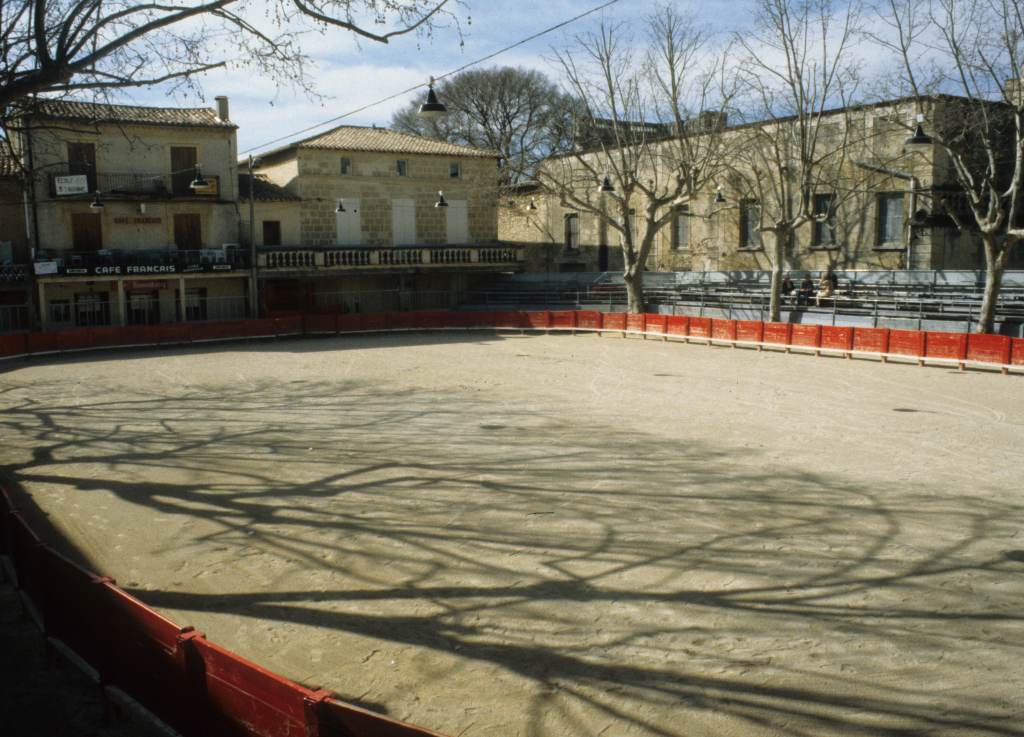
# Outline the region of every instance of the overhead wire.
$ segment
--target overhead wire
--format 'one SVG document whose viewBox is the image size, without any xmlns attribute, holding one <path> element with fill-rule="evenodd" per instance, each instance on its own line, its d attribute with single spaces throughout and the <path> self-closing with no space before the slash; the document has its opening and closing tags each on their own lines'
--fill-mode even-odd
<svg viewBox="0 0 1024 737">
<path fill-rule="evenodd" d="M 480 58 L 439 75 L 433 76 L 432 81 L 439 81 L 481 64 L 509 51 L 569 25 L 619 2 L 619 0 L 609 0 L 581 13 L 532 34 Z M 315 130 L 365 111 L 428 86 L 428 83 L 421 83 L 344 113 L 243 150 L 239 154 L 247 154 Z"/>
</svg>

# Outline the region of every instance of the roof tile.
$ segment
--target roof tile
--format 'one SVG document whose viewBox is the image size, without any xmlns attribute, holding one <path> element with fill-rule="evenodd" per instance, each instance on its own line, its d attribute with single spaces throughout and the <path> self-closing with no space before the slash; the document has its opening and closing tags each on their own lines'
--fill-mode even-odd
<svg viewBox="0 0 1024 737">
<path fill-rule="evenodd" d="M 63 100 L 39 100 L 35 110 L 38 117 L 61 120 L 78 120 L 93 123 L 118 123 L 129 124 L 227 128 L 238 128 L 232 121 L 220 120 L 212 108 L 173 108 L 114 105 Z"/>
<path fill-rule="evenodd" d="M 467 157 L 498 158 L 498 153 L 416 136 L 387 129 L 356 126 L 340 126 L 325 133 L 291 144 L 306 148 L 329 149 L 356 151 L 417 154 L 430 154 Z"/>
</svg>

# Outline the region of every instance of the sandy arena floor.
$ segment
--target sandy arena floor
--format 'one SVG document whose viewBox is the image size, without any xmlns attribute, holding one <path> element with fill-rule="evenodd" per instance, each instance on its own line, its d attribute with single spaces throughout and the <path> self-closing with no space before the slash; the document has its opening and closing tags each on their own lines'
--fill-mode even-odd
<svg viewBox="0 0 1024 737">
<path fill-rule="evenodd" d="M 596 336 L 499 336 L 471 333 L 315 340 L 86 356 L 49 363 L 9 364 L 0 376 L 0 462 L 90 563 L 180 623 L 196 625 L 212 639 L 301 682 L 333 689 L 349 700 L 457 737 L 871 735 L 1024 736 L 1024 378 Z"/>
</svg>

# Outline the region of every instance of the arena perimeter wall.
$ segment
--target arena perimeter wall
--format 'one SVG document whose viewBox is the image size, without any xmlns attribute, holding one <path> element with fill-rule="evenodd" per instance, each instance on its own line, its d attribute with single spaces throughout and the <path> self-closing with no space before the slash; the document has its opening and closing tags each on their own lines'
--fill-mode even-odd
<svg viewBox="0 0 1024 737">
<path fill-rule="evenodd" d="M 200 631 L 173 623 L 118 587 L 114 580 L 83 569 L 41 540 L 16 508 L 7 490 L 0 486 L 0 551 L 11 558 L 15 580 L 27 607 L 51 643 L 112 693 L 122 694 L 177 731 L 187 736 L 304 737 L 441 737 L 435 732 L 392 720 L 338 700 L 328 691 L 303 687 L 266 670 L 207 640 Z M 241 339 L 421 330 L 494 329 L 616 333 L 726 345 L 890 359 L 1012 371 L 1024 370 L 1024 340 L 1002 336 L 870 328 L 837 327 L 647 314 L 604 313 L 593 311 L 541 311 L 533 312 L 419 312 L 354 315 L 309 315 L 229 322 L 116 327 L 0 335 L 0 359 L 109 348 L 176 345 Z"/>
</svg>

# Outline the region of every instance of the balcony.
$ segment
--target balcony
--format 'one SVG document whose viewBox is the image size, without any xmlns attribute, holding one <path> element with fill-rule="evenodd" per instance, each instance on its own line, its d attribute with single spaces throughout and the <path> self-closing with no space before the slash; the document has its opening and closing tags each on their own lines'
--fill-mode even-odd
<svg viewBox="0 0 1024 737">
<path fill-rule="evenodd" d="M 524 254 L 524 247 L 511 245 L 463 246 L 381 246 L 377 247 L 351 246 L 308 247 L 270 246 L 259 248 L 257 259 L 260 270 L 266 272 L 335 272 L 440 269 L 456 268 L 469 270 L 494 271 L 521 270 Z"/>
<path fill-rule="evenodd" d="M 88 193 L 58 194 L 58 179 L 73 176 L 68 168 L 49 173 L 49 195 L 60 199 L 91 196 L 98 189 L 104 197 L 141 197 L 157 199 L 166 198 L 217 198 L 220 192 L 220 177 L 212 175 L 203 175 L 207 182 L 209 186 L 193 189 L 180 176 L 176 181 L 170 174 L 149 172 L 139 173 L 125 173 L 107 172 L 82 175 L 87 177 Z"/>
<path fill-rule="evenodd" d="M 20 264 L 9 264 L 7 265 L 0 265 L 0 283 L 15 283 L 24 282 L 27 278 L 29 270 L 27 266 Z"/>
<path fill-rule="evenodd" d="M 246 251 L 232 247 L 212 249 L 192 250 L 163 249 L 137 250 L 109 250 L 85 252 L 67 251 L 40 251 L 33 266 L 36 277 L 57 276 L 90 277 L 156 276 L 213 272 L 229 272 L 248 269 L 250 262 Z"/>
</svg>

